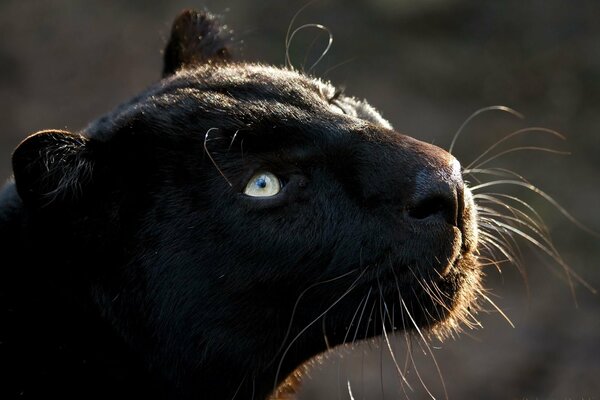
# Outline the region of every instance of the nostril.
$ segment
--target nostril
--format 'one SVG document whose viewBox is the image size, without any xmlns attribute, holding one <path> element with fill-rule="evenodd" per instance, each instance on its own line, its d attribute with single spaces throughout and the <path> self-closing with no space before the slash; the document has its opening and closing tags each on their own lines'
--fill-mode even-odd
<svg viewBox="0 0 600 400">
<path fill-rule="evenodd" d="M 462 230 L 464 207 L 464 185 L 459 162 L 453 158 L 445 163 L 433 163 L 420 171 L 416 177 L 412 195 L 408 198 L 406 212 L 407 217 L 417 220 L 428 219 L 447 223 Z"/>
<path fill-rule="evenodd" d="M 458 206 L 455 198 L 453 197 L 437 194 L 425 198 L 419 201 L 413 206 L 408 209 L 408 215 L 412 218 L 421 220 L 433 216 L 441 217 L 447 222 L 453 225 L 457 225 L 457 210 Z"/>
</svg>

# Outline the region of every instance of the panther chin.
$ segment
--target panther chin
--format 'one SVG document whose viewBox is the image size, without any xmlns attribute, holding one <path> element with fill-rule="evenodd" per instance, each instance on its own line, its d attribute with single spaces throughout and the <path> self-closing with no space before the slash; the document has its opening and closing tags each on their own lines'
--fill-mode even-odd
<svg viewBox="0 0 600 400">
<path fill-rule="evenodd" d="M 460 332 L 464 327 L 473 328 L 480 325 L 475 316 L 480 306 L 480 297 L 485 296 L 482 284 L 483 274 L 478 256 L 479 252 L 477 211 L 470 189 L 465 185 L 464 190 L 464 205 L 463 220 L 460 230 L 460 251 L 454 261 L 448 264 L 447 268 L 437 279 L 433 279 L 429 286 L 424 289 L 433 301 L 433 306 L 437 312 L 429 314 L 443 316 L 429 325 L 431 333 L 441 340 Z M 437 285 L 439 291 L 434 290 Z"/>
</svg>

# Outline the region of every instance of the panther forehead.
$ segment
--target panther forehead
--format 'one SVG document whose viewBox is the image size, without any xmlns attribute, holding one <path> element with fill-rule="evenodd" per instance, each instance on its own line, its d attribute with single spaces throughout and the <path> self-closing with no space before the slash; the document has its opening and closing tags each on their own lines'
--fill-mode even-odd
<svg viewBox="0 0 600 400">
<path fill-rule="evenodd" d="M 282 68 L 256 63 L 231 63 L 219 65 L 202 65 L 196 68 L 181 70 L 173 76 L 165 81 L 165 85 L 178 82 L 193 82 L 205 88 L 226 87 L 232 88 L 239 87 L 247 87 L 251 85 L 255 88 L 261 88 L 265 93 L 284 94 L 294 98 L 306 97 L 305 101 L 326 100 L 335 92 L 335 87 L 330 83 L 317 78 L 310 77 L 292 69 Z"/>
<path fill-rule="evenodd" d="M 340 94 L 339 90 L 329 82 L 316 77 L 312 77 L 295 70 L 259 64 L 226 64 L 216 67 L 204 66 L 195 70 L 183 70 L 174 76 L 174 80 L 182 79 L 187 80 L 199 79 L 205 89 L 223 88 L 228 86 L 232 90 L 240 89 L 256 91 L 255 96 L 265 98 L 273 96 L 284 103 L 300 104 L 312 112 L 316 109 L 324 108 L 339 114 L 339 109 L 345 115 L 366 121 L 387 129 L 392 129 L 391 124 L 381 116 L 379 112 L 366 101 Z M 247 101 L 252 99 L 245 98 L 242 100 Z"/>
<path fill-rule="evenodd" d="M 273 121 L 297 121 L 316 126 L 320 123 L 348 130 L 363 130 L 370 124 L 387 129 L 392 129 L 391 124 L 382 117 L 379 112 L 365 101 L 339 94 L 332 84 L 318 78 L 311 77 L 294 70 L 258 64 L 237 63 L 220 65 L 203 65 L 196 68 L 184 69 L 152 86 L 147 90 L 91 124 L 85 130 L 86 134 L 100 139 L 107 136 L 106 132 L 113 131 L 115 127 L 127 125 L 133 120 L 151 116 L 153 125 L 172 125 L 179 118 L 193 114 L 213 119 L 219 115 L 226 115 L 229 121 L 239 121 L 241 127 L 250 123 L 265 122 L 265 114 Z"/>
</svg>

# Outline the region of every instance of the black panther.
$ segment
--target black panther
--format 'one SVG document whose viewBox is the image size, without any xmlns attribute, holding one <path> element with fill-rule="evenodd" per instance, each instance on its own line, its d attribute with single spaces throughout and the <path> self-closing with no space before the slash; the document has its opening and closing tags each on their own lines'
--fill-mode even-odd
<svg viewBox="0 0 600 400">
<path fill-rule="evenodd" d="M 220 399 L 262 399 L 285 396 L 299 366 L 331 347 L 402 330 L 427 330 L 428 334 L 443 336 L 459 328 L 460 322 L 476 312 L 481 283 L 475 206 L 458 161 L 442 149 L 398 133 L 366 102 L 349 97 L 328 83 L 295 70 L 235 61 L 235 45 L 213 16 L 205 12 L 185 11 L 176 19 L 164 56 L 163 79 L 79 132 L 45 130 L 26 138 L 13 153 L 14 178 L 2 190 L 0 200 L 0 242 L 2 246 L 0 289 L 0 330 L 1 398 L 115 399 L 119 398 Z"/>
</svg>

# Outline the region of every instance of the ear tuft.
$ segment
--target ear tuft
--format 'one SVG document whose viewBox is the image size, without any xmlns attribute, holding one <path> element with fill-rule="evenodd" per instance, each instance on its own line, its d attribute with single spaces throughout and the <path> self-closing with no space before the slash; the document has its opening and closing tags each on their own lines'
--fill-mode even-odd
<svg viewBox="0 0 600 400">
<path fill-rule="evenodd" d="M 79 135 L 64 131 L 53 130 L 39 132 L 25 139 L 15 150 L 12 157 L 13 169 L 16 187 L 20 196 L 26 204 L 40 208 L 63 202 L 70 204 L 81 196 L 81 192 L 86 183 L 91 180 L 93 163 L 89 158 L 86 150 L 89 139 Z"/>
<path fill-rule="evenodd" d="M 218 18 L 209 13 L 190 10 L 184 10 L 175 20 L 173 24 L 170 38 L 164 52 L 163 78 L 173 74 L 178 70 L 191 66 L 207 63 L 222 62 L 227 62 L 231 60 L 232 46 L 233 41 L 231 35 L 231 31 L 226 31 L 226 26 L 221 27 Z"/>
</svg>

